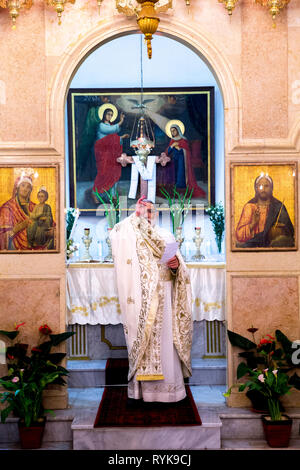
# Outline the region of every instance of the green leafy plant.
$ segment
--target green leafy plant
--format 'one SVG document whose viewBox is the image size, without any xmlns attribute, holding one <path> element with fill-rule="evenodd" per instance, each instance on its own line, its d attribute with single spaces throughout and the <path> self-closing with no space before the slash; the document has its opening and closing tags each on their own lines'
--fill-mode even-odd
<svg viewBox="0 0 300 470">
<path fill-rule="evenodd" d="M 113 196 L 111 188 L 109 191 L 105 191 L 105 193 L 109 201 L 109 205 L 99 193 L 97 189 L 94 193 L 103 205 L 105 209 L 105 214 L 108 224 L 109 228 L 113 228 L 115 224 L 119 222 L 120 218 L 120 206 L 119 195 L 117 191 L 115 196 Z"/>
<path fill-rule="evenodd" d="M 6 403 L 8 406 L 1 411 L 1 422 L 5 422 L 8 416 L 11 412 L 18 417 L 24 422 L 26 427 L 30 426 L 34 423 L 40 421 L 43 417 L 45 412 L 49 412 L 51 410 L 44 410 L 42 402 L 43 392 L 49 384 L 65 385 L 66 383 L 63 377 L 69 374 L 68 370 L 59 365 L 66 355 L 65 353 L 56 352 L 52 352 L 52 348 L 59 345 L 75 333 L 73 332 L 68 332 L 57 334 L 52 334 L 51 328 L 47 325 L 43 325 L 39 328 L 40 338 L 38 345 L 32 348 L 30 354 L 27 354 L 28 348 L 28 344 L 16 342 L 6 348 L 7 374 L 0 379 L 0 386 L 7 391 L 0 393 L 1 403 Z M 12 341 L 14 341 L 19 334 L 19 329 L 24 323 L 15 326 L 15 331 L 10 331 L 0 330 L 0 334 Z"/>
<path fill-rule="evenodd" d="M 189 189 L 188 185 L 185 192 L 182 196 L 176 189 L 176 186 L 174 186 L 173 191 L 173 195 L 170 195 L 166 189 L 162 188 L 161 187 L 160 191 L 165 197 L 167 199 L 170 210 L 171 215 L 172 225 L 173 234 L 175 234 L 177 228 L 183 224 L 185 218 L 188 213 L 193 192 L 192 188 L 188 196 Z"/>
<path fill-rule="evenodd" d="M 221 247 L 225 226 L 224 208 L 222 204 L 223 203 L 219 203 L 214 206 L 209 206 L 206 210 L 206 212 L 209 216 L 211 223 L 212 223 L 216 241 L 218 249 L 218 252 L 221 253 Z"/>
<path fill-rule="evenodd" d="M 69 240 L 71 236 L 72 232 L 75 227 L 76 222 L 80 214 L 79 209 L 71 208 L 69 208 L 65 210 L 66 226 L 66 239 Z"/>
<path fill-rule="evenodd" d="M 269 412 L 272 420 L 281 420 L 281 412 L 280 397 L 289 393 L 292 388 L 300 390 L 300 378 L 295 371 L 294 375 L 288 374 L 297 367 L 292 361 L 292 355 L 294 351 L 292 347 L 292 342 L 279 330 L 275 330 L 275 337 L 268 334 L 259 341 L 258 345 L 255 341 L 255 334 L 258 329 L 252 327 L 247 330 L 253 335 L 253 341 L 229 330 L 228 331 L 228 337 L 231 344 L 245 350 L 238 355 L 244 360 L 237 366 L 237 380 L 246 377 L 246 382 L 232 385 L 224 395 L 226 397 L 230 396 L 232 389 L 237 387 L 240 392 L 245 390 L 254 391 L 262 395 L 266 399 Z"/>
</svg>

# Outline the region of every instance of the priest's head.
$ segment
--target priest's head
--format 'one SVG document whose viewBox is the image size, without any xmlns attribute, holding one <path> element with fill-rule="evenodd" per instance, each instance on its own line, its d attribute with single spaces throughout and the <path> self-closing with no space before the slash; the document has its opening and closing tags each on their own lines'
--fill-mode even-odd
<svg viewBox="0 0 300 470">
<path fill-rule="evenodd" d="M 136 210 L 135 214 L 139 217 L 141 217 L 146 218 L 151 225 L 154 225 L 156 220 L 157 212 L 154 203 L 150 200 L 146 199 L 146 196 L 142 196 L 137 202 L 136 206 Z"/>
</svg>

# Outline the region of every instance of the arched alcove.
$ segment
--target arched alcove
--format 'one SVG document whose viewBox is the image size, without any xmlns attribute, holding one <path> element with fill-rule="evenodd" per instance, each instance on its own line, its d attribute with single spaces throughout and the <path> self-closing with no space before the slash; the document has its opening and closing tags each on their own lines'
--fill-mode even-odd
<svg viewBox="0 0 300 470">
<path fill-rule="evenodd" d="M 121 17 L 115 17 L 97 27 L 74 44 L 70 45 L 62 56 L 54 72 L 49 88 L 50 92 L 48 100 L 50 135 L 50 144 L 62 155 L 64 151 L 64 123 L 65 103 L 71 82 L 82 62 L 96 49 L 107 42 L 119 37 L 137 32 L 137 28 Z M 182 43 L 197 54 L 200 58 L 204 60 L 212 72 L 219 86 L 223 98 L 225 113 L 225 155 L 240 141 L 239 120 L 239 103 L 238 90 L 229 61 L 216 46 L 196 28 L 187 24 L 173 21 L 171 17 L 161 19 L 158 34 L 172 38 L 177 41 Z"/>
<path fill-rule="evenodd" d="M 100 89 L 126 90 L 139 89 L 142 83 L 144 88 L 155 89 L 179 89 L 193 87 L 212 87 L 214 99 L 213 112 L 214 125 L 212 131 L 214 138 L 214 167 L 209 170 L 215 173 L 215 201 L 224 203 L 224 107 L 222 95 L 214 75 L 204 61 L 192 50 L 182 43 L 168 37 L 160 35 L 154 38 L 153 45 L 156 52 L 150 61 L 147 57 L 146 47 L 142 43 L 142 34 L 132 34 L 119 37 L 105 43 L 93 50 L 79 66 L 70 83 L 70 88 L 85 91 Z M 75 237 L 75 242 L 80 242 L 82 229 L 84 224 L 92 228 L 100 219 L 82 217 L 79 222 Z M 68 133 L 66 129 L 66 205 L 68 208 L 69 184 L 68 151 L 69 150 Z M 97 238 L 104 238 L 104 234 L 98 224 Z M 205 230 L 209 234 L 209 238 L 213 237 L 208 221 Z M 142 77 L 141 74 L 141 59 L 142 63 Z M 93 256 L 96 255 L 95 246 Z"/>
<path fill-rule="evenodd" d="M 187 54 L 191 54 L 210 71 L 219 93 L 220 102 L 222 102 L 222 135 L 219 152 L 222 157 L 221 165 L 223 174 L 222 191 L 227 190 L 228 186 L 225 179 L 225 170 L 226 152 L 232 149 L 239 140 L 238 118 L 239 114 L 238 97 L 237 91 L 230 67 L 226 60 L 209 40 L 199 33 L 191 32 L 188 26 L 182 24 L 182 28 L 177 24 L 172 24 L 172 20 L 165 20 L 161 22 L 158 40 L 167 40 L 177 42 L 185 50 Z M 63 155 L 65 136 L 63 132 L 65 121 L 64 117 L 66 96 L 70 86 L 82 87 L 77 80 L 84 66 L 84 62 L 88 62 L 97 51 L 108 46 L 110 41 L 118 41 L 125 43 L 127 36 L 136 33 L 123 21 L 119 20 L 111 24 L 109 29 L 107 24 L 102 30 L 98 28 L 80 42 L 67 51 L 60 64 L 54 79 L 50 99 L 50 115 L 51 141 L 56 149 Z M 98 86 L 103 87 L 103 82 L 100 86 L 92 80 L 85 85 L 93 88 Z M 198 77 L 192 77 L 196 80 L 188 85 L 202 85 Z M 119 86 L 119 83 L 111 81 L 106 85 L 110 87 Z M 140 78 L 139 74 L 132 86 L 139 86 Z M 153 41 L 153 59 L 155 56 L 155 41 Z M 137 61 L 139 54 L 139 47 L 136 51 Z M 224 196 L 217 199 L 224 202 Z M 145 77 L 148 71 L 145 67 Z M 147 60 L 145 56 L 144 65 Z M 58 132 L 53 132 L 54 128 Z M 127 82 L 126 86 L 130 86 Z"/>
<path fill-rule="evenodd" d="M 223 98 L 224 110 L 224 129 L 225 193 L 226 217 L 229 225 L 230 215 L 229 198 L 230 194 L 229 173 L 226 168 L 227 154 L 241 142 L 240 121 L 240 102 L 238 89 L 233 74 L 231 64 L 213 42 L 209 39 L 194 25 L 179 22 L 171 17 L 161 18 L 158 35 L 169 37 L 181 43 L 196 54 L 206 63 L 213 74 L 218 85 Z M 130 23 L 120 15 L 109 20 L 92 30 L 78 41 L 67 48 L 55 70 L 49 88 L 50 92 L 48 98 L 50 147 L 61 155 L 65 153 L 65 105 L 68 91 L 73 78 L 83 61 L 96 49 L 108 42 L 122 36 L 137 33 L 136 25 Z M 229 239 L 227 234 L 227 244 L 229 247 Z"/>
</svg>

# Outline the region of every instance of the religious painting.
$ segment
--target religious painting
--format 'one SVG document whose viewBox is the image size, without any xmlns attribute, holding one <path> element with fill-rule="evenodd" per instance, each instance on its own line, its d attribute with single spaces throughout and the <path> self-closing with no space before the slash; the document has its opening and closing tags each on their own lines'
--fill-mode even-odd
<svg viewBox="0 0 300 470">
<path fill-rule="evenodd" d="M 80 209 L 82 215 L 92 215 L 100 204 L 96 192 L 104 199 L 109 195 L 123 197 L 127 202 L 127 208 L 134 204 L 143 193 L 156 204 L 167 203 L 162 191 L 174 195 L 174 189 L 180 194 L 192 194 L 192 203 L 201 203 L 204 207 L 215 203 L 214 142 L 214 87 L 199 87 L 198 88 L 138 89 L 70 89 L 68 96 L 68 140 L 70 183 L 70 206 Z"/>
<path fill-rule="evenodd" d="M 297 250 L 298 240 L 297 205 L 297 162 L 271 163 L 231 163 L 231 245 L 232 251 L 284 251 Z"/>
<path fill-rule="evenodd" d="M 41 164 L 31 165 L 2 164 L 0 168 L 0 253 L 50 253 L 59 251 L 59 169 L 58 164 L 45 165 Z"/>
</svg>

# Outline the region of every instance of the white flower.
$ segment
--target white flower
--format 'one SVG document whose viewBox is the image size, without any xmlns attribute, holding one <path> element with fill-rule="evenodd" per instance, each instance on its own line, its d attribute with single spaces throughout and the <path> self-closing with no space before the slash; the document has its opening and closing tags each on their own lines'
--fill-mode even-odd
<svg viewBox="0 0 300 470">
<path fill-rule="evenodd" d="M 278 370 L 273 370 L 272 373 L 276 376 L 278 372 Z"/>
<path fill-rule="evenodd" d="M 263 375 L 264 374 L 260 374 L 258 377 L 258 380 L 262 382 L 262 384 L 265 380 L 265 379 Z"/>
</svg>

